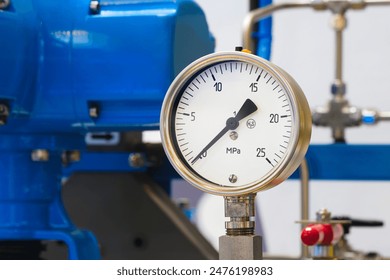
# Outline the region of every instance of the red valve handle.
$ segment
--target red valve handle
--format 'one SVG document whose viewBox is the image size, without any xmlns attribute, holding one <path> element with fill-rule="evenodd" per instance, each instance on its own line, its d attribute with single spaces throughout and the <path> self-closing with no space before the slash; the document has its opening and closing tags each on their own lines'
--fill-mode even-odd
<svg viewBox="0 0 390 280">
<path fill-rule="evenodd" d="M 328 224 L 312 224 L 307 226 L 302 230 L 301 235 L 301 239 L 304 244 L 308 246 L 319 245 L 331 245 L 334 236 L 333 232 L 332 225 Z"/>
</svg>

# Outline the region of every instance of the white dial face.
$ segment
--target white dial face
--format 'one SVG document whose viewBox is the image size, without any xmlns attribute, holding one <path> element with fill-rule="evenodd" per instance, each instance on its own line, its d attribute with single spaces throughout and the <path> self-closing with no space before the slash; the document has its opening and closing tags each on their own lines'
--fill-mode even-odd
<svg viewBox="0 0 390 280">
<path fill-rule="evenodd" d="M 294 144 L 295 119 L 292 101 L 282 81 L 274 74 L 261 65 L 249 61 L 229 60 L 207 66 L 192 76 L 180 90 L 173 105 L 171 121 L 171 132 L 175 149 L 182 161 L 193 173 L 207 181 L 220 186 L 237 187 L 253 184 L 262 180 L 275 170 L 286 157 Z"/>
</svg>

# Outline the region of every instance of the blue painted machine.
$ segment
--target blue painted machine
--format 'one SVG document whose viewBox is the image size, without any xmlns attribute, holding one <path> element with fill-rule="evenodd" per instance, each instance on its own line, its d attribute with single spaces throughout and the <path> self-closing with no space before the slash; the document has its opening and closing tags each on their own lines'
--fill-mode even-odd
<svg viewBox="0 0 390 280">
<path fill-rule="evenodd" d="M 179 71 L 197 58 L 213 51 L 215 42 L 209 32 L 205 17 L 201 9 L 191 0 L 114 0 L 110 1 L 88 0 L 69 0 L 60 2 L 45 0 L 0 0 L 0 43 L 1 47 L 0 58 L 0 259 L 2 245 L 41 240 L 56 240 L 67 244 L 70 259 L 97 259 L 101 257 L 98 243 L 94 234 L 89 231 L 78 229 L 69 218 L 61 199 L 61 183 L 64 176 L 68 176 L 77 171 L 100 172 L 149 172 L 151 168 L 145 163 L 142 153 L 120 152 L 107 149 L 104 153 L 87 151 L 85 135 L 92 132 L 103 137 L 112 137 L 112 132 L 120 133 L 158 129 L 161 104 L 168 86 Z M 389 165 L 379 165 L 375 163 L 387 161 L 390 155 L 390 145 L 347 145 L 342 133 L 338 133 L 337 144 L 311 146 L 307 155 L 311 179 L 360 180 L 390 180 Z M 303 3 L 270 5 L 271 0 L 252 0 L 253 8 L 265 8 L 253 12 L 246 41 L 258 39 L 256 46 L 244 46 L 265 58 L 269 59 L 271 50 L 272 30 L 271 13 L 281 9 L 299 7 L 311 7 L 317 10 L 331 9 L 338 17 L 340 11 L 333 11 L 334 6 L 347 2 L 351 5 L 368 4 L 382 4 L 389 1 L 319 1 Z M 390 119 L 390 115 L 374 111 L 366 111 L 361 114 L 352 114 L 348 102 L 339 103 L 330 103 L 327 111 L 317 112 L 318 124 L 331 127 L 333 132 L 342 131 L 348 126 Z M 163 164 L 151 172 L 155 179 L 167 187 L 177 175 L 168 164 Z M 332 88 L 333 97 L 345 95 L 340 70 Z M 334 112 L 338 113 L 338 119 L 328 117 Z M 337 158 L 348 153 L 342 162 Z M 337 60 L 341 60 L 341 49 Z M 135 240 L 142 243 L 138 235 Z M 298 172 L 291 177 L 298 178 Z M 351 114 L 343 115 L 346 110 Z"/>
<path fill-rule="evenodd" d="M 115 0 L 101 3 L 94 0 L 70 0 L 61 2 L 40 0 L 2 0 L 0 4 L 0 27 L 2 31 L 0 63 L 0 241 L 27 240 L 56 240 L 64 242 L 69 247 L 69 259 L 97 259 L 100 255 L 96 239 L 90 232 L 77 229 L 68 218 L 61 201 L 60 192 L 63 169 L 62 162 L 69 159 L 70 151 L 85 149 L 85 133 L 93 131 L 123 131 L 157 129 L 161 103 L 167 88 L 177 72 L 194 59 L 212 51 L 215 43 L 209 33 L 203 12 L 192 0 L 176 1 L 171 0 L 149 1 Z"/>
</svg>

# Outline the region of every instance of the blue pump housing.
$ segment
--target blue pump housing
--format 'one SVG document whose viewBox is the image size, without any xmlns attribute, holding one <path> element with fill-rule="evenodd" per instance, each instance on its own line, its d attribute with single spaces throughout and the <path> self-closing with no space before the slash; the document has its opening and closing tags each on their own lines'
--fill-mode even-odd
<svg viewBox="0 0 390 280">
<path fill-rule="evenodd" d="M 58 133 L 83 132 L 97 130 L 157 129 L 162 100 L 171 81 L 180 70 L 195 59 L 213 50 L 213 41 L 209 33 L 203 11 L 192 1 L 142 1 L 116 0 L 101 4 L 100 9 L 96 12 L 90 11 L 90 0 L 70 0 L 61 2 L 42 0 L 14 0 L 8 8 L 0 13 L 0 23 L 2 34 L 0 41 L 3 50 L 0 54 L 0 101 L 11 107 L 7 125 L 0 128 L 0 133 Z M 90 117 L 90 107 L 98 108 L 98 117 Z"/>
<path fill-rule="evenodd" d="M 0 240 L 61 240 L 68 245 L 70 259 L 95 259 L 100 257 L 97 241 L 91 232 L 77 229 L 69 219 L 62 204 L 60 194 L 62 173 L 61 156 L 63 150 L 81 149 L 85 147 L 84 136 L 87 131 L 112 131 L 157 129 L 161 106 L 166 90 L 177 73 L 188 64 L 197 58 L 213 51 L 214 41 L 208 30 L 204 14 L 197 4 L 190 0 L 124 0 L 115 0 L 101 3 L 95 8 L 90 6 L 90 0 L 68 0 L 64 1 L 36 0 L 12 0 L 9 6 L 0 11 L 1 46 L 0 59 L 0 105 L 8 107 L 8 115 L 0 110 L 1 117 L 7 120 L 0 128 Z M 49 156 L 43 159 L 33 160 L 32 151 L 43 148 Z"/>
</svg>

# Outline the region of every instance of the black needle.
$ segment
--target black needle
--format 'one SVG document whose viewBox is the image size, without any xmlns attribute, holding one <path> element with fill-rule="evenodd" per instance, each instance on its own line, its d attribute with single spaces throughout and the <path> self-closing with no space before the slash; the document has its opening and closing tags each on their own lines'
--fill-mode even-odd
<svg viewBox="0 0 390 280">
<path fill-rule="evenodd" d="M 249 99 L 246 99 L 244 103 L 239 110 L 235 117 L 231 117 L 227 119 L 226 124 L 226 125 L 201 151 L 191 162 L 191 164 L 193 164 L 212 146 L 225 134 L 230 130 L 232 130 L 236 129 L 239 125 L 239 121 L 253 113 L 258 109 L 254 102 Z"/>
</svg>

